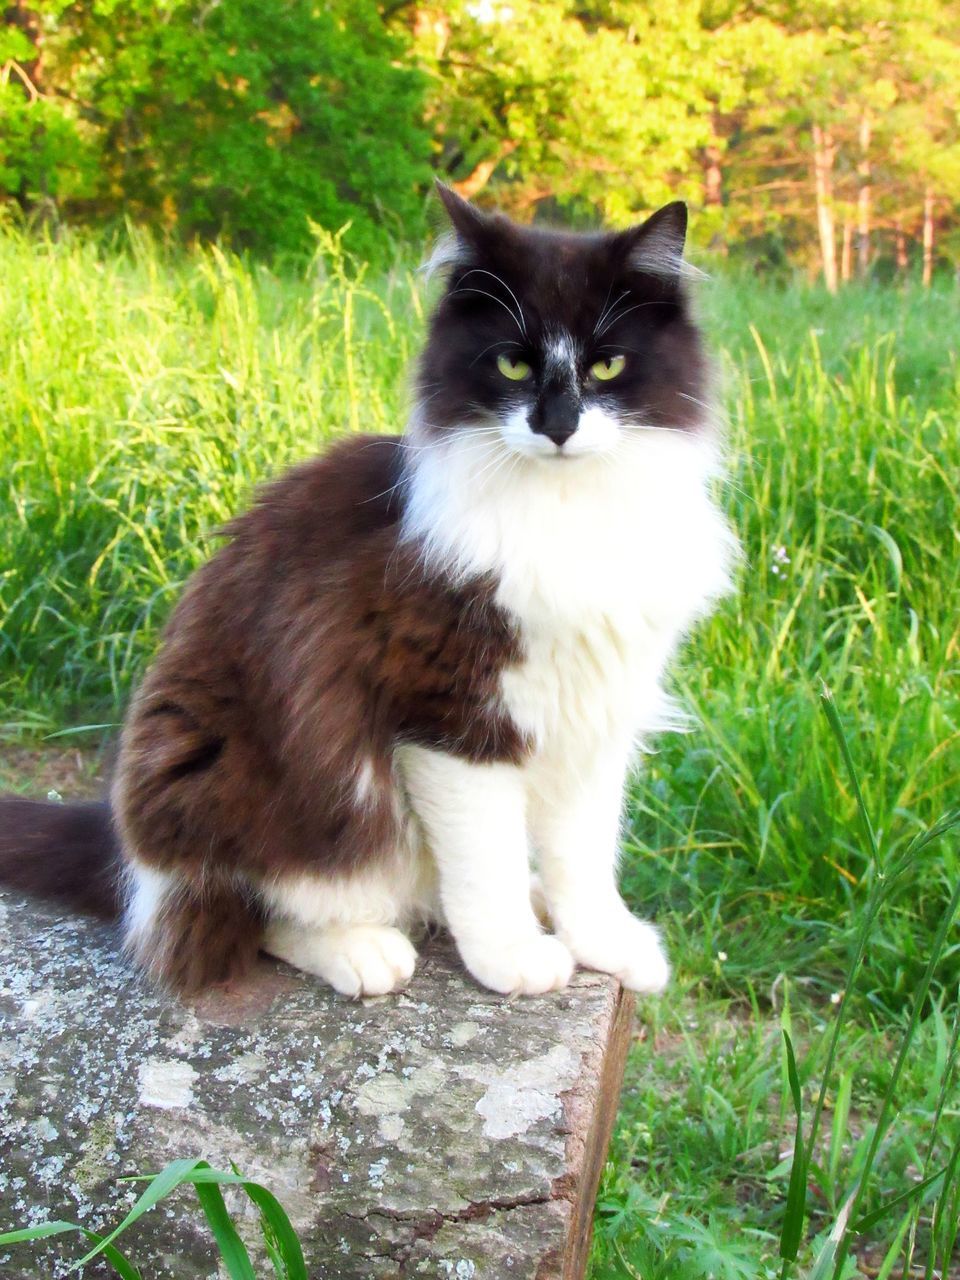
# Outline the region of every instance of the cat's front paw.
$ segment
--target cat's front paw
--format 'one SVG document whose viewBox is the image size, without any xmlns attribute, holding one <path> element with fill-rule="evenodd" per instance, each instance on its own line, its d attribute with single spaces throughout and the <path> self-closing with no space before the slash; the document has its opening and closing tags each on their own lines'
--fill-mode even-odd
<svg viewBox="0 0 960 1280">
<path fill-rule="evenodd" d="M 354 998 L 387 994 L 404 986 L 412 976 L 418 955 L 411 942 L 399 929 L 389 926 L 361 925 L 332 926 L 324 929 L 314 929 L 288 921 L 275 921 L 268 926 L 264 943 L 266 951 L 304 971 L 321 977 L 340 993 Z"/>
<path fill-rule="evenodd" d="M 565 931 L 563 937 L 578 963 L 586 968 L 616 975 L 625 988 L 641 993 L 653 994 L 661 992 L 667 984 L 670 974 L 669 965 L 657 931 L 653 926 L 634 917 L 625 910 L 610 916 L 605 915 L 580 924 L 573 930 Z"/>
<path fill-rule="evenodd" d="M 568 948 L 555 936 L 535 934 L 516 940 L 505 941 L 495 938 L 481 944 L 460 944 L 461 955 L 468 970 L 477 981 L 491 990 L 505 994 L 536 995 L 565 987 L 572 976 L 574 961 Z"/>
</svg>

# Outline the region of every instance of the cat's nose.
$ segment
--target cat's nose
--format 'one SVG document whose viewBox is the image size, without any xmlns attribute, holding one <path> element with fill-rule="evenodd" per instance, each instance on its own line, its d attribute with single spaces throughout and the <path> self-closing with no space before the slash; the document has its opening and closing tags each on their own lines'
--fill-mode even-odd
<svg viewBox="0 0 960 1280">
<path fill-rule="evenodd" d="M 544 435 L 560 448 L 573 436 L 578 427 L 580 412 L 580 405 L 577 397 L 568 393 L 546 397 L 531 420 L 532 431 Z"/>
</svg>

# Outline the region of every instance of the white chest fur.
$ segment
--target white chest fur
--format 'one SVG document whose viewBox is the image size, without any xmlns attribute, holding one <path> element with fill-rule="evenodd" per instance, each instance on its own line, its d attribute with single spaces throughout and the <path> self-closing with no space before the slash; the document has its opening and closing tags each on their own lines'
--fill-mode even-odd
<svg viewBox="0 0 960 1280">
<path fill-rule="evenodd" d="M 498 459 L 493 446 L 467 431 L 423 452 L 418 459 L 407 515 L 407 534 L 421 539 L 428 562 L 458 578 L 489 572 L 498 578 L 497 602 L 516 620 L 523 647 L 524 661 L 503 673 L 502 693 L 508 711 L 546 756 L 593 753 L 605 744 L 619 743 L 662 725 L 667 705 L 660 690 L 664 667 L 680 635 L 725 590 L 736 543 L 709 496 L 716 455 L 709 441 L 683 433 L 644 431 L 626 440 L 616 455 L 569 459 Z"/>
</svg>

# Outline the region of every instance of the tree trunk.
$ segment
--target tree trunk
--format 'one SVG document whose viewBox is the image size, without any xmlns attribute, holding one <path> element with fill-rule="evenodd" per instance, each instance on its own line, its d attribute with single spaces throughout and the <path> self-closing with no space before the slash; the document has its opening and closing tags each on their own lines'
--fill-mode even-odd
<svg viewBox="0 0 960 1280">
<path fill-rule="evenodd" d="M 850 218 L 844 219 L 841 262 L 841 281 L 848 284 L 852 276 L 852 269 L 853 223 Z"/>
<path fill-rule="evenodd" d="M 871 117 L 865 110 L 861 117 L 859 137 L 860 149 L 860 160 L 858 166 L 859 187 L 858 194 L 858 219 L 857 252 L 858 274 L 863 279 L 869 270 L 870 253 L 871 171 L 869 151 L 871 136 Z"/>
<path fill-rule="evenodd" d="M 932 188 L 928 186 L 925 191 L 923 210 L 923 230 L 922 234 L 923 262 L 922 280 L 924 287 L 929 287 L 932 281 L 934 236 L 934 198 Z"/>
<path fill-rule="evenodd" d="M 423 9 L 418 4 L 406 22 L 417 40 L 426 43 L 432 40 L 434 47 L 434 53 L 437 58 L 442 57 L 450 38 L 450 21 L 446 15 L 433 9 Z M 407 7 L 403 0 L 399 0 L 396 4 L 386 9 L 383 14 L 384 20 L 388 22 L 396 17 L 402 20 L 406 16 L 402 13 Z"/>
<path fill-rule="evenodd" d="M 313 1277 L 584 1277 L 597 1185 L 604 1166 L 632 1031 L 633 997 L 606 975 L 579 972 L 561 996 L 506 1003 L 470 981 L 448 943 L 432 942 L 405 996 L 353 1006 L 305 975 L 265 960 L 244 982 L 210 990 L 189 1006 L 165 998 L 135 978 L 108 929 L 2 893 L 0 934 L 5 1102 L 0 1131 L 0 1168 L 25 1203 L 90 1206 L 84 1222 L 102 1233 L 127 1210 L 129 1193 L 116 1170 L 154 1169 L 197 1147 L 220 1167 L 237 1158 L 249 1172 L 271 1170 L 270 1182 L 290 1211 Z M 211 1274 L 211 1242 L 189 1215 L 174 1230 L 161 1210 L 139 1223 L 136 1247 L 144 1275 L 206 1280 Z M 55 1250 L 40 1245 L 20 1266 L 3 1251 L 2 1275 L 21 1280 L 64 1274 Z M 121 1036 L 108 1034 L 97 1001 L 75 997 L 80 955 L 95 976 L 98 995 L 123 1028 Z M 254 1248 L 251 1275 L 270 1275 L 265 1247 L 240 1228 Z M 5 1194 L 2 1221 L 9 1222 L 14 1195 Z"/>
<path fill-rule="evenodd" d="M 472 171 L 464 178 L 450 184 L 455 191 L 465 199 L 471 199 L 486 186 L 500 162 L 518 146 L 517 142 L 510 140 L 504 140 L 500 145 L 495 155 L 478 163 Z"/>
<path fill-rule="evenodd" d="M 832 198 L 832 172 L 836 150 L 831 132 L 814 123 L 813 128 L 814 154 L 814 170 L 817 216 L 823 274 L 827 289 L 832 293 L 837 292 L 837 270 L 835 225 Z"/>
<path fill-rule="evenodd" d="M 32 102 L 43 95 L 43 75 L 42 60 L 43 30 L 39 16 L 21 0 L 0 8 L 1 25 L 20 30 L 32 44 L 34 53 L 22 62 L 9 61 L 5 66 L 8 81 L 11 70 Z"/>
<path fill-rule="evenodd" d="M 895 221 L 895 258 L 898 275 L 902 275 L 906 272 L 908 264 L 907 240 L 899 216 Z"/>
<path fill-rule="evenodd" d="M 704 177 L 705 205 L 710 206 L 722 206 L 722 185 L 723 177 L 721 165 L 722 153 L 718 146 L 711 144 L 704 149 Z"/>
</svg>

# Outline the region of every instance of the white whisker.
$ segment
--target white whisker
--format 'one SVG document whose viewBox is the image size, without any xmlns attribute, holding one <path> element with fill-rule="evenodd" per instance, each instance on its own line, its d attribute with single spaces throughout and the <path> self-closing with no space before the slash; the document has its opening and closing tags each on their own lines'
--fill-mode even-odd
<svg viewBox="0 0 960 1280">
<path fill-rule="evenodd" d="M 526 338 L 526 333 L 525 322 L 521 305 L 513 291 L 505 281 L 494 273 L 488 270 L 480 268 L 473 268 L 461 277 L 461 282 L 471 275 L 476 273 L 488 275 L 503 287 L 510 295 L 517 309 L 515 319 L 518 319 L 518 323 L 522 334 Z"/>
</svg>

